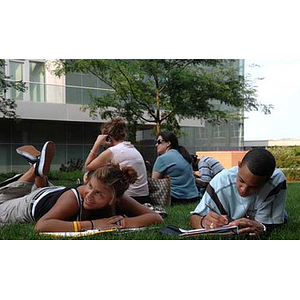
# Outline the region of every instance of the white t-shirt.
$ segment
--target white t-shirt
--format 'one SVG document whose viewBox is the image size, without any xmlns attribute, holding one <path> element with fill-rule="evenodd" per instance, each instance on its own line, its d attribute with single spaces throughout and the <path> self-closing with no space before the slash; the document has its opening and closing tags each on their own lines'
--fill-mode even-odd
<svg viewBox="0 0 300 300">
<path fill-rule="evenodd" d="M 126 192 L 130 196 L 137 197 L 144 196 L 148 196 L 149 194 L 146 165 L 142 156 L 138 150 L 128 141 L 125 141 L 109 148 L 113 155 L 112 163 L 119 164 L 121 169 L 126 166 L 133 167 L 136 171 L 138 176 L 137 181 L 133 184 L 131 184 Z"/>
</svg>

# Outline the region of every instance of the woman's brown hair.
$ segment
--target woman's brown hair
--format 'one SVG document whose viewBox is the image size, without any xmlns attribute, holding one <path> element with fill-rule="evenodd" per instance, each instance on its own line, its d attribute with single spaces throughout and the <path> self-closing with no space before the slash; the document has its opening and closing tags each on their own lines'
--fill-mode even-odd
<svg viewBox="0 0 300 300">
<path fill-rule="evenodd" d="M 114 118 L 116 119 L 112 119 L 106 123 L 101 126 L 101 133 L 109 136 L 113 138 L 114 140 L 119 141 L 124 141 L 126 137 L 126 133 L 127 127 L 125 121 L 121 118 Z"/>
<path fill-rule="evenodd" d="M 93 177 L 110 188 L 113 193 L 113 198 L 115 199 L 123 195 L 126 190 L 128 189 L 129 185 L 134 183 L 137 179 L 137 172 L 131 167 L 126 167 L 120 168 L 119 165 L 113 164 L 107 164 L 109 165 L 104 165 L 95 170 L 91 176 Z"/>
</svg>

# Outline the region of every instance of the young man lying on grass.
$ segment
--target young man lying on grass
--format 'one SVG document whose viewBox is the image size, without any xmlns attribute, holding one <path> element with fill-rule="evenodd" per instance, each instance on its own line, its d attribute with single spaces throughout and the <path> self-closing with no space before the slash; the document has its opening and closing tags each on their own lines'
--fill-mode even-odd
<svg viewBox="0 0 300 300">
<path fill-rule="evenodd" d="M 196 208 L 191 214 L 191 226 L 194 228 L 217 228 L 228 224 L 238 226 L 240 234 L 259 235 L 270 231 L 277 226 L 284 223 L 286 219 L 285 205 L 287 196 L 286 179 L 282 171 L 275 168 L 275 158 L 270 152 L 264 149 L 253 149 L 247 153 L 238 165 L 228 170 L 224 170 L 215 176 L 210 182 L 202 199 Z"/>
</svg>

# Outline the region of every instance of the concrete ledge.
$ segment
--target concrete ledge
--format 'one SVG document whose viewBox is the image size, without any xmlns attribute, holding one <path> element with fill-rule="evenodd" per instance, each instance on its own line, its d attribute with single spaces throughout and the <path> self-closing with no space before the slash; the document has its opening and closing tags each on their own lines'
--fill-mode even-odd
<svg viewBox="0 0 300 300">
<path fill-rule="evenodd" d="M 244 156 L 248 151 L 197 151 L 196 154 L 199 159 L 203 156 L 209 156 L 214 158 L 218 160 L 224 167 L 224 168 L 228 169 L 238 164 L 238 161 L 241 161 Z"/>
</svg>

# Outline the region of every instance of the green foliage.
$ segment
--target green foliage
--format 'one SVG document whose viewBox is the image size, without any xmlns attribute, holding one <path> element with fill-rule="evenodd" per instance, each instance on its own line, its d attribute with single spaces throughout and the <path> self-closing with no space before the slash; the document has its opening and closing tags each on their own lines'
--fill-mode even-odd
<svg viewBox="0 0 300 300">
<path fill-rule="evenodd" d="M 48 177 L 51 182 L 56 184 L 61 184 L 65 186 L 70 186 L 74 184 L 77 180 L 78 178 L 82 181 L 83 174 L 82 170 L 77 170 L 68 172 L 58 171 L 50 171 Z M 8 173 L 0 173 L 0 182 L 1 182 L 12 177 L 18 173 L 16 172 L 10 172 Z M 65 183 L 58 183 L 62 181 Z"/>
<path fill-rule="evenodd" d="M 280 168 L 299 168 L 300 166 L 300 146 L 289 146 L 285 147 L 279 146 L 275 146 L 277 147 L 268 147 L 267 149 L 271 152 L 272 152 L 276 159 L 277 166 Z"/>
<path fill-rule="evenodd" d="M 11 178 L 17 174 L 17 172 L 10 172 L 6 173 L 0 173 L 0 182 L 4 181 L 10 178 Z"/>
<path fill-rule="evenodd" d="M 78 159 L 72 158 L 66 163 L 68 164 L 61 164 L 60 171 L 65 172 L 72 172 L 78 170 L 82 170 L 84 166 L 84 162 L 83 159 L 79 158 Z"/>
<path fill-rule="evenodd" d="M 59 75 L 71 72 L 80 72 L 94 75 L 106 84 L 111 91 L 99 97 L 92 97 L 90 104 L 82 108 L 89 111 L 91 116 L 99 116 L 104 119 L 111 117 L 120 116 L 124 118 L 136 129 L 137 124 L 149 123 L 155 125 L 155 133 L 160 132 L 162 128 L 170 130 L 178 134 L 180 130 L 179 121 L 184 118 L 203 118 L 211 122 L 219 122 L 225 119 L 232 118 L 232 108 L 238 111 L 241 109 L 256 110 L 261 106 L 265 112 L 270 112 L 270 106 L 259 104 L 256 99 L 256 89 L 244 77 L 239 75 L 235 60 L 211 59 L 169 59 L 103 60 L 85 59 L 81 60 L 73 60 L 59 61 L 55 73 Z M 219 106 L 212 103 L 213 99 L 217 99 Z M 241 118 L 242 116 L 237 112 L 234 117 Z M 130 131 L 134 135 L 136 131 Z"/>
<path fill-rule="evenodd" d="M 4 117 L 13 118 L 17 118 L 16 109 L 17 105 L 14 99 L 8 99 L 6 96 L 8 89 L 12 88 L 17 90 L 18 91 L 24 92 L 26 89 L 25 83 L 21 81 L 15 81 L 10 77 L 5 75 L 5 61 L 4 59 L 0 59 L 0 116 Z"/>
<path fill-rule="evenodd" d="M 281 169 L 282 169 L 286 176 L 288 181 L 300 181 L 300 146 L 289 146 L 285 147 L 279 146 L 275 146 L 277 147 L 271 147 L 267 148 L 274 156 L 276 160 L 277 167 Z"/>
<path fill-rule="evenodd" d="M 74 184 L 78 178 L 82 179 L 83 175 L 83 174 L 82 170 L 76 170 L 74 171 L 67 172 L 61 171 L 50 171 L 48 176 L 50 181 L 58 181 L 62 180 L 65 181 L 69 181 L 70 184 Z"/>
</svg>

